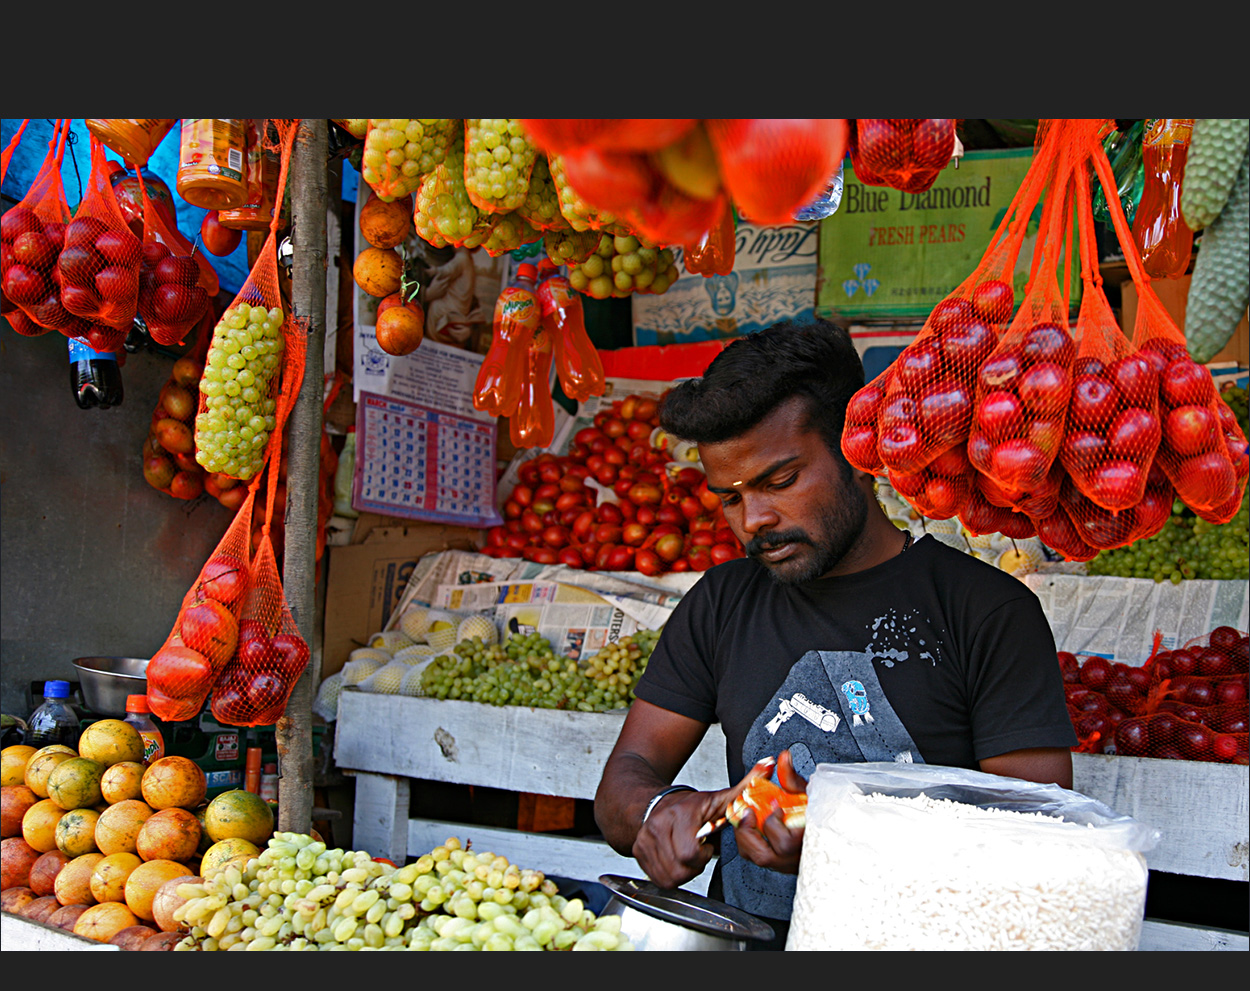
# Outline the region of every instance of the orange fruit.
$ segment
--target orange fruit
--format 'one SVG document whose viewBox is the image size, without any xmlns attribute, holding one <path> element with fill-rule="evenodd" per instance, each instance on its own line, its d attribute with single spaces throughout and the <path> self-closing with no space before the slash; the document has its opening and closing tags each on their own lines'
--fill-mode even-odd
<svg viewBox="0 0 1250 991">
<path fill-rule="evenodd" d="M 375 196 L 368 201 L 360 210 L 360 229 L 366 241 L 375 248 L 393 248 L 400 244 L 412 230 L 412 220 L 413 204 L 410 197 L 386 203 Z"/>
<path fill-rule="evenodd" d="M 194 813 L 181 808 L 174 807 L 159 811 L 144 821 L 136 839 L 136 852 L 144 861 L 159 860 L 185 861 L 196 855 L 201 837 L 201 826 Z"/>
<path fill-rule="evenodd" d="M 384 297 L 400 290 L 403 268 L 403 261 L 398 251 L 393 248 L 380 248 L 372 246 L 361 251 L 353 264 L 353 276 L 358 285 L 364 292 L 377 297 Z"/>
<path fill-rule="evenodd" d="M 22 836 L 32 847 L 42 853 L 57 849 L 56 827 L 59 821 L 67 812 L 50 798 L 44 798 L 29 808 L 23 817 L 22 824 Z"/>
<path fill-rule="evenodd" d="M 23 785 L 26 765 L 33 754 L 37 752 L 37 747 L 21 744 L 16 744 L 4 748 L 0 753 L 0 786 Z"/>
<path fill-rule="evenodd" d="M 91 724 L 82 732 L 78 744 L 78 752 L 81 757 L 93 760 L 107 767 L 123 761 L 142 762 L 144 758 L 145 746 L 143 738 L 134 726 L 120 719 L 103 719 Z"/>
<path fill-rule="evenodd" d="M 239 788 L 219 794 L 208 804 L 204 819 L 205 830 L 214 842 L 234 838 L 246 839 L 258 847 L 265 845 L 272 835 L 274 827 L 274 817 L 272 809 L 266 801 L 254 793 Z"/>
<path fill-rule="evenodd" d="M 54 893 L 61 905 L 95 904 L 95 899 L 91 889 L 91 880 L 95 867 L 104 857 L 103 853 L 93 852 L 74 858 L 59 871 L 54 886 Z"/>
<path fill-rule="evenodd" d="M 100 786 L 103 799 L 111 805 L 127 799 L 142 799 L 141 782 L 146 766 L 140 761 L 121 761 L 108 767 L 101 779 Z"/>
<path fill-rule="evenodd" d="M 130 874 L 125 883 L 125 903 L 141 919 L 149 922 L 154 921 L 152 906 L 156 893 L 164 882 L 176 877 L 190 877 L 195 876 L 189 867 L 171 860 L 157 859 L 143 863 Z"/>
<path fill-rule="evenodd" d="M 406 303 L 394 305 L 381 312 L 377 318 L 375 329 L 375 336 L 380 348 L 387 353 L 396 356 L 403 356 L 411 353 L 419 347 L 424 337 L 425 316 L 422 307 L 414 301 Z"/>
<path fill-rule="evenodd" d="M 116 934 L 124 929 L 141 924 L 134 912 L 123 903 L 115 902 L 107 902 L 93 905 L 80 915 L 74 926 L 73 932 L 77 935 L 107 944 Z"/>
<path fill-rule="evenodd" d="M 47 795 L 66 811 L 90 807 L 102 801 L 100 782 L 105 769 L 104 765 L 91 759 L 79 756 L 63 761 L 53 768 L 47 779 Z"/>
<path fill-rule="evenodd" d="M 97 902 L 116 901 L 121 902 L 125 901 L 124 889 L 127 880 L 132 872 L 144 862 L 134 853 L 121 852 L 106 856 L 96 864 L 89 883 L 92 895 Z"/>
<path fill-rule="evenodd" d="M 191 810 L 204 801 L 207 791 L 207 779 L 203 770 L 189 758 L 178 756 L 167 756 L 156 761 L 147 767 L 141 781 L 142 798 L 152 809 L 159 810 L 175 807 Z"/>
<path fill-rule="evenodd" d="M 128 799 L 112 805 L 102 813 L 96 824 L 95 839 L 97 847 L 106 855 L 121 852 L 137 853 L 136 840 L 142 825 L 155 811 L 143 801 Z"/>
<path fill-rule="evenodd" d="M 94 837 L 95 829 L 100 813 L 87 807 L 68 811 L 59 819 L 55 828 L 56 848 L 71 858 L 98 850 Z"/>
<path fill-rule="evenodd" d="M 22 820 L 27 810 L 41 799 L 19 780 L 19 784 L 0 786 L 0 838 L 7 838 L 13 836 L 20 836 L 22 832 Z"/>
<path fill-rule="evenodd" d="M 62 745 L 53 745 L 38 752 L 29 759 L 24 775 L 24 784 L 41 798 L 48 798 L 48 780 L 53 770 L 60 764 L 76 757 L 75 753 L 67 748 L 53 749 Z"/>
<path fill-rule="evenodd" d="M 31 873 L 42 854 L 21 837 L 9 837 L 0 842 L 0 860 L 2 864 L 0 890 L 30 887 Z"/>
<path fill-rule="evenodd" d="M 210 878 L 229 863 L 238 863 L 241 870 L 245 868 L 247 860 L 260 856 L 260 849 L 248 840 L 241 838 L 228 838 L 215 843 L 204 854 L 201 860 L 199 874 L 205 878 Z"/>
</svg>

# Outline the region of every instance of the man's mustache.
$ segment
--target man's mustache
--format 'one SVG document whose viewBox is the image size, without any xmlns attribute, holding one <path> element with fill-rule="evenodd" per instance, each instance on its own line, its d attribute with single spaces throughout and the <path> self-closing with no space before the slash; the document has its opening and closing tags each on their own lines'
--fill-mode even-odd
<svg viewBox="0 0 1250 991">
<path fill-rule="evenodd" d="M 789 543 L 812 543 L 806 532 L 800 529 L 793 529 L 788 531 L 772 532 L 755 536 L 746 544 L 744 550 L 748 556 L 757 556 L 767 549 Z"/>
</svg>

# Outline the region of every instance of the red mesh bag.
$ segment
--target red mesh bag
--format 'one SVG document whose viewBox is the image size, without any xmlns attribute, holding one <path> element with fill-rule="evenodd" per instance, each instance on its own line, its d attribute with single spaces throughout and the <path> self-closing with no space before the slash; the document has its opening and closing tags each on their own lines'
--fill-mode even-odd
<svg viewBox="0 0 1250 991">
<path fill-rule="evenodd" d="M 213 686 L 211 712 L 220 723 L 245 726 L 272 725 L 283 713 L 290 694 L 311 656 L 286 603 L 271 534 L 275 513 L 284 500 L 278 500 L 283 430 L 299 389 L 299 382 L 284 383 L 279 409 L 279 422 L 269 454 L 264 521 L 258 536 L 248 535 L 255 552 L 251 557 L 250 581 L 241 611 L 237 649 L 219 673 Z"/>
<path fill-rule="evenodd" d="M 843 453 L 855 468 L 888 477 L 892 486 L 930 518 L 952 518 L 975 493 L 976 472 L 967 449 L 978 371 L 992 352 L 1014 309 L 1014 295 L 1010 283 L 1031 215 L 1052 169 L 1058 142 L 1052 138 L 1039 144 L 1038 153 L 976 270 L 934 308 L 919 334 L 891 366 L 857 392 L 848 405 L 842 440 Z M 1001 515 L 989 512 L 980 501 L 972 513 L 984 525 Z"/>
<path fill-rule="evenodd" d="M 185 597 L 169 637 L 150 661 L 146 671 L 148 700 L 153 714 L 163 721 L 182 721 L 196 717 L 211 692 L 216 676 L 234 656 L 239 638 L 239 620 L 250 584 L 249 553 L 255 489 L 255 485 Z"/>
<path fill-rule="evenodd" d="M 1149 703 L 1143 713 L 1127 726 L 1116 729 L 1116 753 L 1170 759 L 1247 763 L 1247 744 L 1250 727 L 1250 704 L 1247 700 L 1250 640 L 1245 633 L 1224 625 L 1173 650 L 1156 652 L 1150 663 L 1151 683 Z"/>
<path fill-rule="evenodd" d="M 1078 740 L 1074 751 L 1092 753 L 1115 752 L 1114 735 L 1119 723 L 1145 713 L 1150 705 L 1149 695 L 1151 684 L 1149 664 L 1136 667 L 1095 655 L 1080 655 L 1062 651 L 1057 654 L 1063 678 L 1066 703 Z"/>
<path fill-rule="evenodd" d="M 56 277 L 59 281 L 63 306 L 71 313 L 97 324 L 121 331 L 123 340 L 133 322 L 139 300 L 139 276 L 142 259 L 142 244 L 128 226 L 118 204 L 111 179 L 112 173 L 103 144 L 93 135 L 91 139 L 91 167 L 82 201 L 65 229 L 64 245 L 58 257 Z"/>
<path fill-rule="evenodd" d="M 1192 359 L 1186 349 L 1185 337 L 1152 289 L 1117 197 L 1107 196 L 1114 227 L 1138 293 L 1139 305 L 1132 340 L 1138 358 L 1150 364 L 1157 386 L 1162 437 L 1156 459 L 1182 501 L 1204 519 L 1219 525 L 1229 521 L 1236 514 L 1250 477 L 1250 457 L 1247 453 L 1247 440 L 1217 390 L 1209 370 Z M 1104 191 L 1115 189 L 1114 175 L 1100 144 L 1091 154 Z"/>
<path fill-rule="evenodd" d="M 1018 314 L 978 372 L 975 407 L 968 445 L 969 459 L 979 472 L 987 476 L 1015 505 L 1047 482 L 1062 442 L 1077 347 L 1068 325 L 1068 301 L 1057 280 L 1071 202 L 1071 176 L 1082 160 L 1081 135 L 1099 122 L 1065 120 L 1054 123 L 1047 131 L 1060 139 L 1051 193 L 1044 205 L 1041 229 L 1026 294 Z"/>
<path fill-rule="evenodd" d="M 61 168 L 66 142 L 70 129 L 68 120 L 57 120 L 45 159 L 22 200 L 0 216 L 0 285 L 6 298 L 20 310 L 26 321 L 18 320 L 16 311 L 11 315 L 15 328 L 31 337 L 27 323 L 36 327 L 57 330 L 69 337 L 85 335 L 91 324 L 63 307 L 60 285 L 55 276 L 57 259 L 64 244 L 66 226 L 72 218 L 62 185 Z"/>
<path fill-rule="evenodd" d="M 949 164 L 955 149 L 957 119 L 857 119 L 850 130 L 849 151 L 856 178 L 865 184 L 891 187 L 914 195 L 930 188 L 940 172 Z"/>
<path fill-rule="evenodd" d="M 171 230 L 160 211 L 150 200 L 141 170 L 138 175 L 143 205 L 143 240 L 138 311 L 155 343 L 166 346 L 180 344 L 208 309 L 212 298 L 220 290 L 219 282 L 212 267 L 175 228 Z"/>
<path fill-rule="evenodd" d="M 267 460 L 267 450 L 277 434 L 280 393 L 293 387 L 297 392 L 303 372 L 306 337 L 289 318 L 280 290 L 277 256 L 277 229 L 281 219 L 276 214 L 271 230 L 247 279 L 214 327 L 199 388 L 200 397 L 194 435 L 197 460 L 207 471 L 246 481 L 258 475 Z M 281 159 L 278 200 L 284 190 L 297 121 L 274 120 L 281 145 Z"/>
</svg>

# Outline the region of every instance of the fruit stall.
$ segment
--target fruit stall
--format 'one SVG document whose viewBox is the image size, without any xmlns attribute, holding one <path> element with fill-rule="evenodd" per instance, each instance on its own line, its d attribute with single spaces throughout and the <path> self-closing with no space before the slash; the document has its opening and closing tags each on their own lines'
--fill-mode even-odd
<svg viewBox="0 0 1250 991">
<path fill-rule="evenodd" d="M 28 439 L 4 438 L 4 945 L 6 949 L 671 949 L 643 924 L 648 901 L 624 883 L 640 869 L 606 845 L 589 812 L 602 770 L 666 618 L 705 571 L 746 553 L 708 487 L 696 446 L 663 430 L 658 407 L 671 384 L 698 375 L 731 340 L 782 320 L 829 319 L 848 328 L 866 370 L 840 438 L 845 459 L 876 477 L 878 503 L 895 525 L 1011 573 L 1036 593 L 1051 625 L 1074 731 L 1074 791 L 1155 833 L 1129 863 L 1128 916 L 1092 939 L 1042 931 L 1011 937 L 1024 947 L 1248 950 L 1250 867 L 1247 668 L 1250 592 L 1247 420 L 1248 156 L 1247 120 L 561 120 L 3 120 L 0 404 Z M 724 736 L 714 724 L 676 780 L 707 790 L 726 787 Z M 726 910 L 740 950 L 751 925 L 708 898 L 709 870 L 682 888 L 699 911 Z M 823 948 L 819 931 L 797 917 L 793 948 Z"/>
</svg>

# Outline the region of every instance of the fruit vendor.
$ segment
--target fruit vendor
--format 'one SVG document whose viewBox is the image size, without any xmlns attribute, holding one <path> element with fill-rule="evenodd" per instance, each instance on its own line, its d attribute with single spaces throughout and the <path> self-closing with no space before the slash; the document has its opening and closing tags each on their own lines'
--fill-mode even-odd
<svg viewBox="0 0 1250 991">
<path fill-rule="evenodd" d="M 1067 711 L 1053 637 L 1037 597 L 1020 580 L 926 535 L 917 540 L 891 523 L 875 500 L 872 475 L 851 468 L 840 451 L 846 403 L 864 383 L 863 366 L 846 331 L 828 322 L 802 324 L 783 323 L 735 341 L 716 357 L 703 376 L 674 387 L 661 407 L 661 426 L 672 435 L 697 442 L 707 477 L 748 556 L 711 568 L 679 603 L 653 652 L 598 788 L 594 814 L 607 841 L 662 887 L 675 887 L 699 875 L 720 847 L 708 894 L 773 923 L 782 948 L 798 871 L 803 830 L 785 828 L 779 812 L 759 824 L 753 814 L 704 843 L 695 837 L 701 826 L 722 817 L 739 788 L 704 793 L 672 784 L 711 723 L 719 721 L 726 737 L 729 781 L 739 782 L 756 761 L 777 756 L 778 783 L 799 793 L 818 763 L 896 761 L 941 764 L 1072 787 L 1071 749 L 1077 742 Z"/>
</svg>

